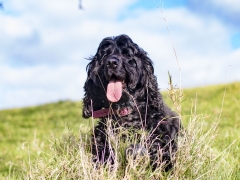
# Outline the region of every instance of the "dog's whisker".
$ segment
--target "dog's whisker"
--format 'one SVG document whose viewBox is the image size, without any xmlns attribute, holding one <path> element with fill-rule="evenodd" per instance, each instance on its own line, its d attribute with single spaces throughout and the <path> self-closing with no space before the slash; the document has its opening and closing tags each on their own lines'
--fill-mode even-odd
<svg viewBox="0 0 240 180">
<path fill-rule="evenodd" d="M 100 77 L 98 73 L 97 74 L 97 75 L 99 79 L 100 83 L 101 81 L 102 89 L 103 87 L 105 94 L 106 92 L 106 90 L 104 86 Z"/>
</svg>

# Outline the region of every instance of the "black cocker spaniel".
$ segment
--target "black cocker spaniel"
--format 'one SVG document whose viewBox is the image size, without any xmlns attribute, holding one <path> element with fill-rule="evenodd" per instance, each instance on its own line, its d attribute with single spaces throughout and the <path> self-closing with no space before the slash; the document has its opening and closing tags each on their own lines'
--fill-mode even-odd
<svg viewBox="0 0 240 180">
<path fill-rule="evenodd" d="M 143 148 L 146 149 L 150 158 L 151 165 L 154 169 L 165 162 L 165 172 L 173 167 L 173 157 L 177 150 L 177 144 L 176 140 L 180 127 L 180 121 L 178 115 L 167 107 L 163 101 L 162 96 L 159 91 L 156 77 L 154 74 L 153 64 L 146 52 L 133 42 L 129 36 L 123 35 L 114 37 L 108 37 L 102 40 L 98 48 L 96 55 L 90 58 L 91 62 L 87 65 L 87 79 L 84 86 L 85 94 L 83 100 L 83 117 L 88 118 L 92 116 L 94 118 L 100 118 L 100 120 L 95 128 L 92 138 L 92 152 L 94 157 L 94 161 L 103 163 L 108 162 L 114 163 L 114 156 L 110 151 L 108 137 L 106 130 L 107 128 L 107 120 L 111 119 L 111 122 L 114 127 L 122 127 L 131 130 L 137 130 L 144 129 L 149 135 Z M 117 134 L 117 130 L 112 132 Z M 139 147 L 138 143 L 135 147 Z M 130 147 L 134 146 L 131 143 Z"/>
</svg>

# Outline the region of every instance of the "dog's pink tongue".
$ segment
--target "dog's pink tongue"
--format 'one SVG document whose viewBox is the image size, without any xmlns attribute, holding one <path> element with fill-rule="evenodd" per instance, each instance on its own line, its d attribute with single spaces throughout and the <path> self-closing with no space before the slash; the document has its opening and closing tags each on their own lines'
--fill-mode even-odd
<svg viewBox="0 0 240 180">
<path fill-rule="evenodd" d="M 111 80 L 110 81 L 107 87 L 107 96 L 108 100 L 112 102 L 116 102 L 119 101 L 122 95 L 122 82 L 118 80 L 113 79 Z"/>
</svg>

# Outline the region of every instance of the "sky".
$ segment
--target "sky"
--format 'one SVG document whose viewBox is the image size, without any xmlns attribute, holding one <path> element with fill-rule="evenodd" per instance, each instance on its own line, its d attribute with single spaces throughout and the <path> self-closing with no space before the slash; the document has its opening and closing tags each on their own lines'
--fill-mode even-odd
<svg viewBox="0 0 240 180">
<path fill-rule="evenodd" d="M 154 63 L 155 73 L 158 79 L 159 88 L 165 91 L 168 87 L 168 70 L 172 76 L 174 85 L 184 88 L 240 81 L 240 0 L 120 0 L 116 1 L 110 0 L 82 0 L 83 9 L 79 9 L 79 0 L 0 0 L 0 109 L 30 106 L 63 100 L 81 100 L 83 96 L 83 86 L 86 79 L 86 66 L 89 62 L 87 58 L 95 54 L 99 44 L 103 38 L 123 34 L 129 35 L 133 41 L 146 51 Z"/>
</svg>

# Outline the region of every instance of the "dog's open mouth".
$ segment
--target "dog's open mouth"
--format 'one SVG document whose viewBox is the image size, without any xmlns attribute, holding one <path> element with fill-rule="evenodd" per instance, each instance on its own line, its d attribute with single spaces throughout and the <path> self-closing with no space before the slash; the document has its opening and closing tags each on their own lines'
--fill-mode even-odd
<svg viewBox="0 0 240 180">
<path fill-rule="evenodd" d="M 120 80 L 113 76 L 109 82 L 107 88 L 107 99 L 112 102 L 116 102 L 119 101 L 122 95 L 123 85 L 124 87 L 124 81 L 122 80 Z"/>
</svg>

